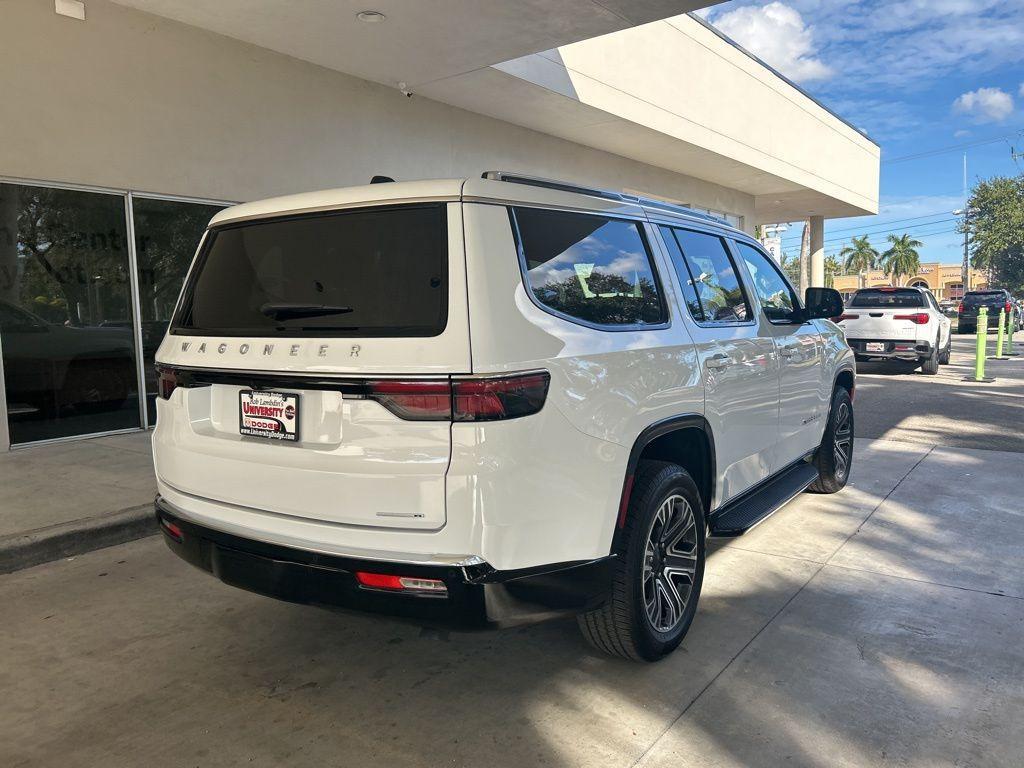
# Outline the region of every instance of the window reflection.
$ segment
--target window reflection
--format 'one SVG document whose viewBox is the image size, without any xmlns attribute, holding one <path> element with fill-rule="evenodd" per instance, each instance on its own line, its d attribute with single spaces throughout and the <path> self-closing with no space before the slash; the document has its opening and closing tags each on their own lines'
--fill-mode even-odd
<svg viewBox="0 0 1024 768">
<path fill-rule="evenodd" d="M 148 417 L 150 425 L 156 423 L 155 402 L 157 386 L 154 364 L 154 355 L 165 333 L 190 263 L 203 232 L 211 219 L 223 206 L 144 198 L 133 196 L 133 205 L 140 304 L 143 366 L 145 375 Z"/>
<path fill-rule="evenodd" d="M 140 426 L 132 319 L 124 197 L 117 195 L 0 183 L 0 339 L 2 343 L 8 418 L 12 443 L 17 443 Z"/>
</svg>

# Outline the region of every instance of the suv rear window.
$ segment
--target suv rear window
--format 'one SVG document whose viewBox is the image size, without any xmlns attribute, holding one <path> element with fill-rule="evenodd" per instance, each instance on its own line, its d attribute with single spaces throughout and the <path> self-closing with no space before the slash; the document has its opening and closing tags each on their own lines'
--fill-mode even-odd
<svg viewBox="0 0 1024 768">
<path fill-rule="evenodd" d="M 665 322 L 665 312 L 647 245 L 636 222 L 587 214 L 518 207 L 512 209 L 522 256 L 527 286 L 539 304 L 569 318 L 596 325 L 611 326 L 658 324 Z"/>
<path fill-rule="evenodd" d="M 882 308 L 894 307 L 903 308 L 919 308 L 925 306 L 924 296 L 918 290 L 902 289 L 889 290 L 885 289 L 865 289 L 856 291 L 847 306 L 865 308 L 873 307 Z"/>
<path fill-rule="evenodd" d="M 445 204 L 422 205 L 345 211 L 247 223 L 211 231 L 188 284 L 171 332 L 199 335 L 310 336 L 436 336 L 444 330 L 447 320 L 448 252 Z"/>
<path fill-rule="evenodd" d="M 1000 304 L 1006 302 L 1006 296 L 1004 292 L 1000 291 L 992 291 L 990 292 L 968 292 L 963 299 L 964 306 L 988 306 Z"/>
</svg>

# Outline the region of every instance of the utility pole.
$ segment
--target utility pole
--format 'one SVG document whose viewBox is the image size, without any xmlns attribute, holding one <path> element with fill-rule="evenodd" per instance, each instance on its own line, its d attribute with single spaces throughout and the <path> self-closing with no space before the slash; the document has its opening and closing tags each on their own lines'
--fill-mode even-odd
<svg viewBox="0 0 1024 768">
<path fill-rule="evenodd" d="M 809 274 L 810 250 L 810 220 L 804 222 L 801 242 L 800 261 L 800 292 L 801 296 L 805 295 L 806 291 L 810 284 Z"/>
<path fill-rule="evenodd" d="M 970 289 L 970 271 L 968 241 L 968 228 L 970 213 L 970 209 L 967 185 L 967 153 L 965 152 L 963 156 L 963 183 L 964 205 L 964 228 L 963 257 L 961 269 L 962 287 L 962 293 L 966 294 Z"/>
</svg>

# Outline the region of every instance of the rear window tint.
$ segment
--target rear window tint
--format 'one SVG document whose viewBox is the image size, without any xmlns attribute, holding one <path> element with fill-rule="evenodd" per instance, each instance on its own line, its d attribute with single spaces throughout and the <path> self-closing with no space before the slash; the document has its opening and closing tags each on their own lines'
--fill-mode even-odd
<svg viewBox="0 0 1024 768">
<path fill-rule="evenodd" d="M 570 318 L 597 325 L 608 326 L 659 324 L 665 322 L 665 312 L 646 243 L 636 222 L 586 214 L 517 207 L 512 210 L 523 258 L 527 287 L 541 305 Z"/>
<path fill-rule="evenodd" d="M 173 331 L 191 334 L 282 336 L 434 336 L 444 331 L 447 319 L 447 270 L 448 258 L 446 212 L 443 204 L 338 212 L 245 224 L 212 231 L 187 286 Z"/>
<path fill-rule="evenodd" d="M 963 303 L 967 306 L 979 306 L 984 305 L 989 306 L 1006 302 L 1006 295 L 1002 292 L 984 292 L 982 293 L 967 293 L 963 299 Z"/>
<path fill-rule="evenodd" d="M 924 296 L 916 290 L 881 290 L 869 289 L 867 290 L 858 290 L 851 299 L 848 306 L 853 307 L 882 307 L 918 308 L 926 306 Z"/>
</svg>

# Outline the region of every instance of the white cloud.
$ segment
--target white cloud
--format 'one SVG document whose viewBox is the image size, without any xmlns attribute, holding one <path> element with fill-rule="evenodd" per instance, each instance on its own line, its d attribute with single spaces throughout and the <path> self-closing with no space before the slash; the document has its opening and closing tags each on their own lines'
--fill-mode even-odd
<svg viewBox="0 0 1024 768">
<path fill-rule="evenodd" d="M 1024 97 L 1024 82 L 1022 82 L 1019 88 L 1019 92 L 1018 92 L 1021 97 Z"/>
<path fill-rule="evenodd" d="M 833 70 L 817 57 L 812 28 L 805 24 L 801 15 L 797 10 L 781 2 L 776 1 L 760 7 L 748 6 L 737 8 L 714 18 L 714 26 L 793 80 L 804 82 L 827 79 L 833 75 Z"/>
<path fill-rule="evenodd" d="M 961 129 L 954 132 L 953 136 L 958 139 L 967 137 L 971 135 L 971 130 Z"/>
<path fill-rule="evenodd" d="M 1006 119 L 1014 110 L 1014 104 L 1012 96 L 999 88 L 984 87 L 960 95 L 953 103 L 954 112 L 971 116 L 978 122 L 1000 122 Z"/>
</svg>

